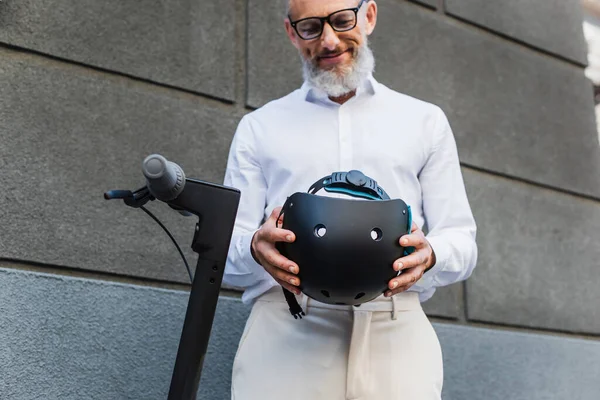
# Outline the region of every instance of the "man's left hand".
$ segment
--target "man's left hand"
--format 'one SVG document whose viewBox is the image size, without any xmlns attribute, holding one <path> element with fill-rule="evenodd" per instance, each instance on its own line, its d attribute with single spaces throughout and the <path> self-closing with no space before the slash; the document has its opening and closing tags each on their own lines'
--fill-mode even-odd
<svg viewBox="0 0 600 400">
<path fill-rule="evenodd" d="M 398 271 L 403 270 L 399 276 L 392 279 L 388 284 L 389 290 L 385 292 L 385 296 L 388 297 L 407 290 L 419 280 L 427 270 L 434 266 L 436 261 L 435 254 L 431 246 L 427 240 L 422 230 L 413 222 L 410 234 L 402 236 L 399 240 L 402 247 L 409 247 L 411 246 L 415 248 L 414 252 L 395 261 L 393 265 L 394 270 Z"/>
</svg>

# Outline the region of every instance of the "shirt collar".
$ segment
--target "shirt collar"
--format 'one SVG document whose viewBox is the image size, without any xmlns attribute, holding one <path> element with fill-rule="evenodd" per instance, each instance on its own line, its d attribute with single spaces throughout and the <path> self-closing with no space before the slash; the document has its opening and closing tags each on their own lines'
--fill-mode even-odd
<svg viewBox="0 0 600 400">
<path fill-rule="evenodd" d="M 301 89 L 303 97 L 306 101 L 313 103 L 318 102 L 331 102 L 328 95 L 322 90 L 314 87 L 305 81 L 302 86 Z M 370 73 L 369 75 L 362 83 L 357 89 L 354 97 L 371 96 L 377 93 L 377 89 L 378 83 Z"/>
</svg>

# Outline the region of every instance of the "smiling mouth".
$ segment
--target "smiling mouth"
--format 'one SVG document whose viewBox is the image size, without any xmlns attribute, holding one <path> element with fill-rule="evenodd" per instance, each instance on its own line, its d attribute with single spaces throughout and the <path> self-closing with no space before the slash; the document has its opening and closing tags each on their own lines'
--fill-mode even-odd
<svg viewBox="0 0 600 400">
<path fill-rule="evenodd" d="M 332 54 L 323 55 L 318 57 L 319 60 L 324 59 L 330 59 L 338 57 L 349 51 L 351 49 L 347 49 L 347 50 L 340 52 Z"/>
</svg>

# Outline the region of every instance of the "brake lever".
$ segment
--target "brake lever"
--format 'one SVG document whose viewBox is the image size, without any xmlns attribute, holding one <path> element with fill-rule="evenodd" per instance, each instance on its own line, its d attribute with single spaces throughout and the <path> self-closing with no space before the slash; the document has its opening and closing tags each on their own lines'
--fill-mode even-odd
<svg viewBox="0 0 600 400">
<path fill-rule="evenodd" d="M 144 205 L 150 201 L 154 201 L 155 197 L 151 194 L 146 186 L 145 186 L 133 192 L 129 190 L 111 190 L 104 193 L 104 197 L 106 200 L 117 199 L 123 199 L 126 205 L 134 208 L 138 208 Z"/>
</svg>

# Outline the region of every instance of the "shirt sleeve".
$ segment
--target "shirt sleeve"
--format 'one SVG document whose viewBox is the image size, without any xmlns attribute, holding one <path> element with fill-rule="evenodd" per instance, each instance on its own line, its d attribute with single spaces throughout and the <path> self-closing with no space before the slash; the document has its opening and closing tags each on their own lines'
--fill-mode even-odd
<svg viewBox="0 0 600 400">
<path fill-rule="evenodd" d="M 441 109 L 437 108 L 437 116 L 434 140 L 431 153 L 419 176 L 422 191 L 423 211 L 428 230 L 426 237 L 434 251 L 436 256 L 436 263 L 415 285 L 425 290 L 437 287 L 446 286 L 467 279 L 472 273 L 476 265 L 478 252 L 476 242 L 476 224 L 468 201 L 460 165 L 456 142 L 447 118 Z"/>
<path fill-rule="evenodd" d="M 248 116 L 244 116 L 240 122 L 232 140 L 229 152 L 224 181 L 224 185 L 239 189 L 241 196 L 227 258 L 223 279 L 223 283 L 242 288 L 246 288 L 268 278 L 268 274 L 261 265 L 257 263 L 251 253 L 251 241 L 254 234 L 259 228 L 263 220 L 266 203 L 266 183 L 257 156 L 253 128 Z"/>
</svg>

